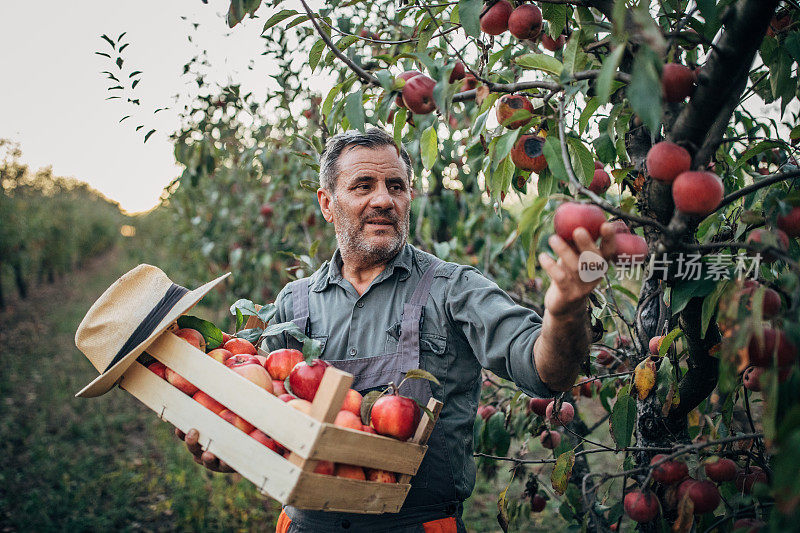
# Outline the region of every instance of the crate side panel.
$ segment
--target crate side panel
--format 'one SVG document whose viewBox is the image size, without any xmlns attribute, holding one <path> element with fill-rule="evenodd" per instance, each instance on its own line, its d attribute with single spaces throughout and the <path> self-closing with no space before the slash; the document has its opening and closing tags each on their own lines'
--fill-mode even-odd
<svg viewBox="0 0 800 533">
<path fill-rule="evenodd" d="M 324 426 L 316 445 L 311 455 L 312 459 L 359 465 L 364 467 L 381 469 L 404 474 L 415 474 L 428 447 L 412 443 L 399 441 L 391 438 L 369 434 L 354 429 L 344 428 L 328 424 Z"/>
<path fill-rule="evenodd" d="M 199 442 L 204 449 L 218 456 L 243 476 L 255 484 L 263 492 L 284 503 L 290 495 L 301 472 L 292 464 L 174 387 L 137 362 L 132 365 L 123 376 L 121 386 L 154 411 L 163 419 L 185 432 L 192 428 L 199 430 Z"/>
<path fill-rule="evenodd" d="M 357 480 L 303 472 L 300 477 L 288 504 L 301 509 L 360 513 L 365 514 L 394 513 L 399 511 L 410 488 L 410 484 L 383 483 Z"/>
<path fill-rule="evenodd" d="M 164 333 L 146 351 L 156 358 L 234 412 L 292 451 L 305 458 L 308 456 L 321 429 L 321 423 L 293 408 L 248 380 L 232 371 L 214 359 L 206 356 L 200 351 L 171 333 Z"/>
</svg>

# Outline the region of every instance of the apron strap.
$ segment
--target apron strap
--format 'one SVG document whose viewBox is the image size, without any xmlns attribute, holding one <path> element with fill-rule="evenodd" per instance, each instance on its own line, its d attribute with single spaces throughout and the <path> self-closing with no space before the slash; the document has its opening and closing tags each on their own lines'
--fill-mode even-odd
<svg viewBox="0 0 800 533">
<path fill-rule="evenodd" d="M 400 370 L 405 373 L 414 368 L 420 368 L 420 323 L 424 307 L 429 297 L 436 267 L 444 261 L 434 257 L 431 263 L 422 276 L 410 300 L 404 306 L 401 327 L 401 333 L 397 351 L 401 366 Z"/>
<path fill-rule="evenodd" d="M 293 321 L 305 335 L 308 333 L 309 317 L 309 278 L 306 277 L 292 282 L 292 291 Z M 288 335 L 287 344 L 289 348 L 297 349 L 302 351 L 302 343 L 290 335 Z"/>
</svg>

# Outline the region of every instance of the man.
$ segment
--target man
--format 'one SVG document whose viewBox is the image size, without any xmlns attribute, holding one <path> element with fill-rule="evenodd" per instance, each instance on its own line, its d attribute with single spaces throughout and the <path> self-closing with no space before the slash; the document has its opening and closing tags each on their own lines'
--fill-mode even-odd
<svg viewBox="0 0 800 533">
<path fill-rule="evenodd" d="M 418 366 L 437 376 L 440 386 L 421 380 L 408 380 L 409 389 L 400 391 L 424 403 L 432 395 L 444 403 L 440 416 L 428 443 L 429 448 L 400 513 L 377 516 L 284 509 L 276 531 L 464 531 L 460 504 L 472 493 L 475 480 L 472 429 L 480 393 L 482 367 L 514 382 L 530 396 L 550 397 L 573 386 L 589 344 L 587 297 L 598 282 L 584 283 L 578 276 L 578 253 L 589 250 L 609 259 L 613 253 L 613 227 L 604 224 L 599 250 L 586 230 L 579 227 L 573 235 L 578 252 L 558 236 L 550 236 L 549 244 L 559 257 L 558 262 L 543 253 L 538 259 L 553 281 L 545 296 L 545 318 L 514 303 L 505 292 L 474 268 L 443 261 L 408 244 L 410 204 L 413 198 L 411 162 L 405 149 L 398 151 L 391 136 L 375 127 L 362 133 L 352 131 L 334 136 L 328 142 L 321 159 L 318 201 L 325 220 L 334 224 L 338 247 L 331 260 L 309 277 L 288 284 L 276 298 L 277 322 L 293 320 L 311 336 L 324 342 L 322 358 L 355 375 L 354 388 L 363 391 L 401 379 L 404 372 Z M 198 447 L 196 430 L 184 437 L 197 462 L 217 471 L 231 470 L 216 458 Z M 283 338 L 268 339 L 269 349 L 286 346 Z"/>
</svg>

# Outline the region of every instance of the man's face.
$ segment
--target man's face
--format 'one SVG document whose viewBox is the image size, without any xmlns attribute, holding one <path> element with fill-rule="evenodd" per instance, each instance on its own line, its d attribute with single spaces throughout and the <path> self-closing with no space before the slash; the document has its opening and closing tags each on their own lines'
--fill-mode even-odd
<svg viewBox="0 0 800 533">
<path fill-rule="evenodd" d="M 344 256 L 356 258 L 360 262 L 368 264 L 384 263 L 394 257 L 406 242 L 408 236 L 410 205 L 413 195 L 407 181 L 405 165 L 393 146 L 383 146 L 375 148 L 353 146 L 345 148 L 338 160 L 338 177 L 333 194 L 323 188 L 318 191 L 318 199 L 326 220 L 334 224 L 339 248 Z"/>
</svg>

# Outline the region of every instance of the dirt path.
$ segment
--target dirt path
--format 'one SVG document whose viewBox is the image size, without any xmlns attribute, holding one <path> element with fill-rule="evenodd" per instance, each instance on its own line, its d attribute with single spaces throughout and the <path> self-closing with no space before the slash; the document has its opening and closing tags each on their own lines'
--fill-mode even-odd
<svg viewBox="0 0 800 533">
<path fill-rule="evenodd" d="M 212 476 L 193 463 L 184 448 L 171 436 L 171 429 L 131 396 L 116 389 L 97 399 L 77 399 L 73 395 L 98 374 L 74 344 L 74 334 L 87 309 L 112 282 L 135 265 L 125 249 L 116 249 L 52 284 L 33 288 L 27 300 L 13 300 L 0 315 L 0 531 L 210 530 L 231 529 L 257 530 L 275 522 L 276 505 L 263 501 L 250 483 L 226 476 Z"/>
</svg>

